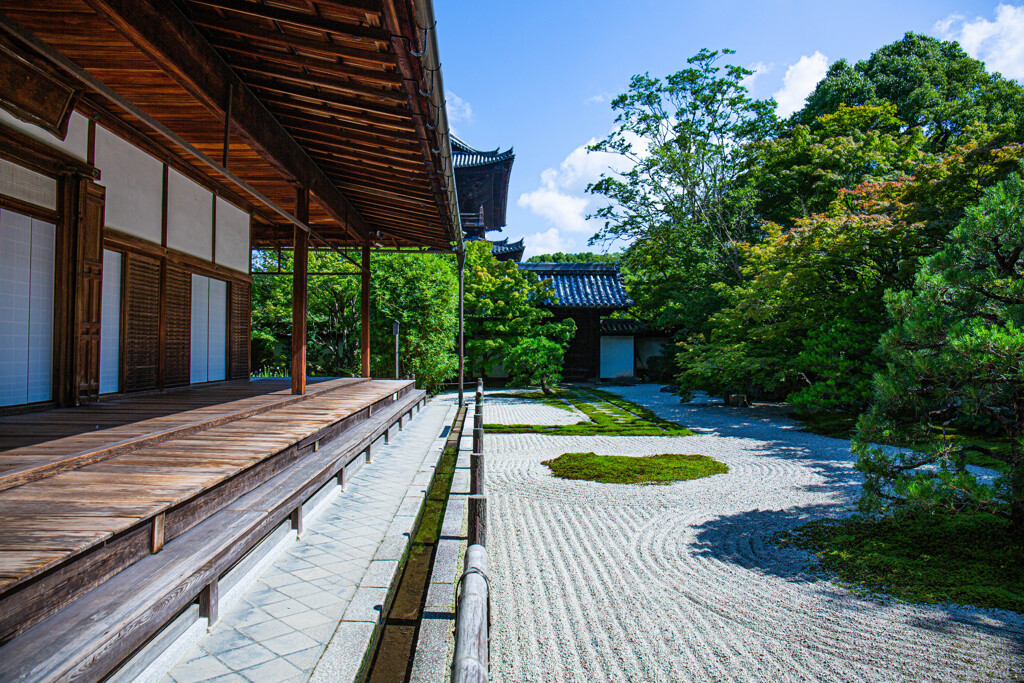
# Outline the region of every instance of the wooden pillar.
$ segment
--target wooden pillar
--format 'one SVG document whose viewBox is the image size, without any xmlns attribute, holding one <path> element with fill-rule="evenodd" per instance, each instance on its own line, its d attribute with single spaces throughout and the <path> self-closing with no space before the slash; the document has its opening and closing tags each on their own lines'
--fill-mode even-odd
<svg viewBox="0 0 1024 683">
<path fill-rule="evenodd" d="M 61 219 L 57 231 L 55 278 L 55 308 L 53 397 L 57 405 L 66 407 L 97 398 L 99 386 L 99 349 L 102 299 L 102 232 L 104 223 L 105 189 L 85 176 L 65 175 L 59 181 L 59 195 Z"/>
<path fill-rule="evenodd" d="M 362 275 L 361 298 L 361 368 L 362 376 L 370 377 L 370 325 L 369 321 L 370 313 L 370 247 L 367 243 L 362 249 Z"/>
<path fill-rule="evenodd" d="M 293 306 L 291 384 L 292 394 L 304 394 L 306 389 L 307 298 L 308 242 L 308 232 L 294 225 L 294 236 L 293 291 L 292 296 Z M 296 192 L 295 215 L 304 223 L 308 223 L 309 201 L 308 188 L 298 188 Z"/>
<path fill-rule="evenodd" d="M 458 297 L 458 406 L 464 405 L 464 360 L 465 356 L 464 337 L 464 299 L 465 289 L 464 285 L 465 251 L 464 245 L 457 254 L 459 292 Z"/>
</svg>

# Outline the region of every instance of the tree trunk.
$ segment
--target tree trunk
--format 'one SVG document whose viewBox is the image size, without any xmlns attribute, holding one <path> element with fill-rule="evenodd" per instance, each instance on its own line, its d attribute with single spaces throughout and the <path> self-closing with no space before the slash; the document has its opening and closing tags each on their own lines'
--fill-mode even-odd
<svg viewBox="0 0 1024 683">
<path fill-rule="evenodd" d="M 542 378 L 540 384 L 542 392 L 546 395 L 555 395 L 552 389 L 548 387 L 546 383 L 546 379 Z"/>
<path fill-rule="evenodd" d="M 1016 445 L 1015 440 L 1011 440 L 1010 476 L 1011 496 L 1011 520 L 1015 533 L 1019 538 L 1024 539 L 1024 456 Z"/>
</svg>

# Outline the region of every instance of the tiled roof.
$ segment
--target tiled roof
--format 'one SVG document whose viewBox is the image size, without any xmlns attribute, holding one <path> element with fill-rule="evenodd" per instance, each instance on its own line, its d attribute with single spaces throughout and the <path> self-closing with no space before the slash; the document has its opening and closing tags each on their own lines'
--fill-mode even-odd
<svg viewBox="0 0 1024 683">
<path fill-rule="evenodd" d="M 603 335 L 633 335 L 639 332 L 645 328 L 644 322 L 632 319 L 622 319 L 602 318 L 600 321 L 600 333 Z"/>
<path fill-rule="evenodd" d="M 503 253 L 508 253 L 524 250 L 524 240 L 521 238 L 515 242 L 509 243 L 507 238 L 497 241 L 491 242 L 493 243 L 492 253 L 496 254 Z"/>
<path fill-rule="evenodd" d="M 500 148 L 492 151 L 481 151 L 471 147 L 455 135 L 451 135 L 451 144 L 453 160 L 455 168 L 462 168 L 492 164 L 505 160 L 514 159 L 513 149 L 510 148 L 504 152 L 499 152 Z"/>
<path fill-rule="evenodd" d="M 519 263 L 520 269 L 533 272 L 543 279 L 551 279 L 557 298 L 559 307 L 580 308 L 626 308 L 634 303 L 625 290 L 618 266 L 614 264 L 598 263 Z"/>
</svg>

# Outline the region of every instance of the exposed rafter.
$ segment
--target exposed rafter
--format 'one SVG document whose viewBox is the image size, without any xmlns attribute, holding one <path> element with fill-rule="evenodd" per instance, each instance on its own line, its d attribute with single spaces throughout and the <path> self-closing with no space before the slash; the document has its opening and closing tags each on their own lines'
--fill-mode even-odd
<svg viewBox="0 0 1024 683">
<path fill-rule="evenodd" d="M 262 152 L 264 157 L 297 183 L 309 189 L 322 207 L 356 236 L 364 238 L 370 231 L 369 225 L 337 187 L 286 131 L 184 15 L 172 2 L 149 0 L 88 0 L 89 5 L 102 14 L 126 37 L 156 62 L 179 84 L 217 116 L 224 116 L 229 95 L 233 98 L 232 130 Z"/>
</svg>

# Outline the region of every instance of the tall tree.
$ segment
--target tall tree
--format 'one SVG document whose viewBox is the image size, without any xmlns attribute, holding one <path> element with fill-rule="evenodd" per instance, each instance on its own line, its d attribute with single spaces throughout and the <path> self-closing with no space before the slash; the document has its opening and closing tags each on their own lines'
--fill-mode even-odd
<svg viewBox="0 0 1024 683">
<path fill-rule="evenodd" d="M 910 126 L 924 129 L 933 150 L 944 151 L 972 125 L 981 122 L 989 125 L 1016 124 L 1024 114 L 1024 87 L 997 74 L 989 74 L 982 62 L 967 55 L 958 43 L 909 32 L 902 39 L 878 49 L 868 58 L 851 67 L 844 59 L 834 63 L 807 99 L 807 105 L 792 117 L 793 122 L 813 126 L 820 117 L 836 112 L 841 105 L 877 105 L 888 102 L 897 106 L 896 116 Z"/>
<path fill-rule="evenodd" d="M 891 291 L 885 302 L 896 324 L 881 340 L 887 368 L 875 378 L 875 405 L 860 421 L 854 450 L 860 457 L 856 466 L 865 474 L 863 507 L 869 509 L 983 511 L 1011 518 L 1018 532 L 1024 537 L 1024 179 L 1014 173 L 986 191 L 953 232 L 948 247 L 925 260 L 912 291 Z M 935 434 L 962 417 L 985 417 L 1008 447 L 1004 452 L 975 444 L 943 440 L 934 445 L 895 453 L 871 445 L 903 432 L 910 443 L 932 442 Z M 1008 473 L 992 484 L 984 483 L 966 469 L 966 453 L 971 450 L 983 452 L 1006 463 Z"/>
<path fill-rule="evenodd" d="M 925 139 L 917 128 L 902 132 L 907 127 L 896 115 L 896 106 L 889 102 L 876 106 L 840 106 L 836 112 L 823 115 L 810 126 L 799 123 L 775 139 L 755 144 L 750 170 L 743 175 L 742 180 L 756 197 L 755 208 L 759 219 L 791 227 L 793 220 L 824 212 L 842 189 L 850 189 L 865 182 L 892 180 L 912 174 L 919 163 L 928 158 L 923 149 Z"/>
<path fill-rule="evenodd" d="M 592 193 L 606 197 L 610 202 L 595 213 L 605 224 L 592 241 L 623 239 L 682 245 L 693 250 L 693 257 L 710 262 L 727 277 L 739 277 L 741 268 L 737 246 L 757 233 L 751 217 L 752 195 L 736 191 L 736 179 L 745 167 L 750 143 L 771 137 L 777 130 L 774 101 L 750 99 L 742 80 L 753 72 L 740 66 L 718 64 L 732 50 L 714 51 L 703 49 L 688 60 L 689 67 L 659 80 L 646 74 L 632 77 L 629 91 L 612 101 L 617 127 L 604 139 L 591 146 L 590 151 L 614 153 L 624 158 L 628 168 L 621 172 L 608 172 L 587 189 Z"/>
<path fill-rule="evenodd" d="M 534 273 L 520 270 L 515 262 L 500 262 L 491 254 L 489 242 L 477 241 L 466 244 L 465 311 L 466 357 L 468 370 L 471 374 L 484 375 L 503 363 L 509 352 L 524 340 L 533 337 L 542 337 L 563 345 L 575 334 L 575 324 L 571 319 L 561 322 L 546 321 L 553 315 L 541 305 L 557 301 L 549 280 L 540 281 Z"/>
</svg>

